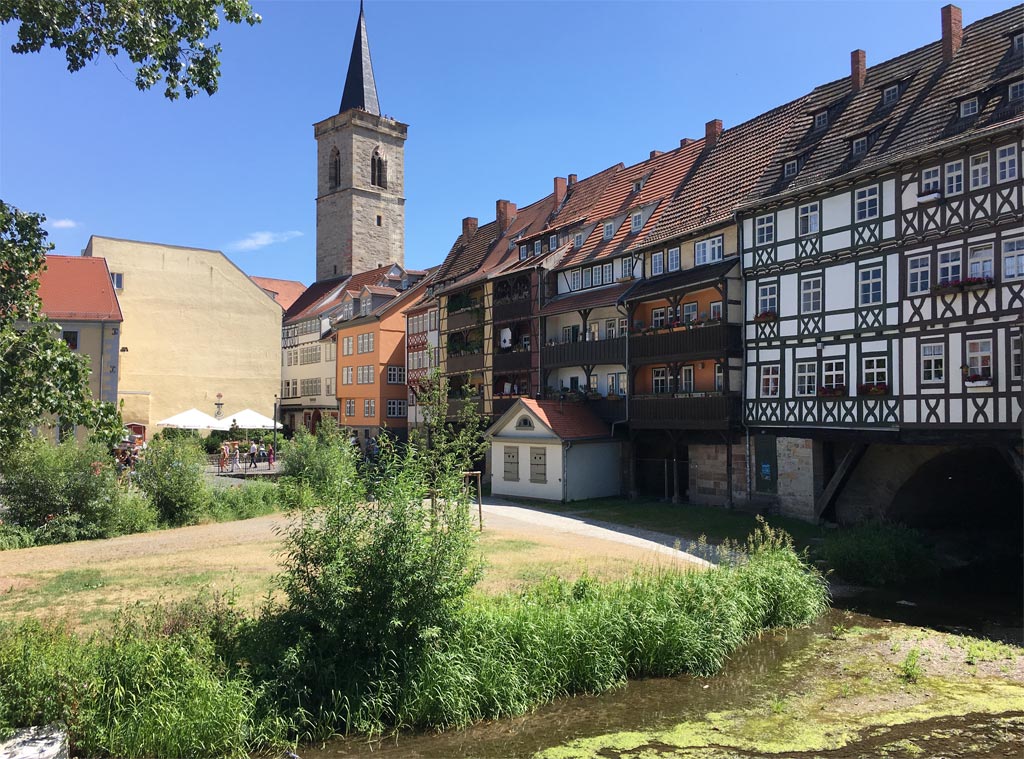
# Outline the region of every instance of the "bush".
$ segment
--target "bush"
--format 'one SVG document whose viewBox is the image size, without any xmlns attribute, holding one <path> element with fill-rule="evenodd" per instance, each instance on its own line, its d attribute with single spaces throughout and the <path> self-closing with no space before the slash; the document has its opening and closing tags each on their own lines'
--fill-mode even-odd
<svg viewBox="0 0 1024 759">
<path fill-rule="evenodd" d="M 918 531 L 898 525 L 879 523 L 875 522 L 834 531 L 826 537 L 822 550 L 825 559 L 836 574 L 849 581 L 874 586 L 906 583 L 931 579 L 939 573 L 933 554 Z"/>
<path fill-rule="evenodd" d="M 155 438 L 136 466 L 137 481 L 140 488 L 149 496 L 157 510 L 161 522 L 168 525 L 177 526 L 197 523 L 206 510 L 209 500 L 208 488 L 203 478 L 206 457 L 194 437 Z"/>
<path fill-rule="evenodd" d="M 159 519 L 159 513 L 146 494 L 133 484 L 117 487 L 113 523 L 117 534 L 130 534 L 151 531 L 157 527 Z"/>
<path fill-rule="evenodd" d="M 255 480 L 241 485 L 211 489 L 207 515 L 215 521 L 226 521 L 247 519 L 275 512 L 280 508 L 278 501 L 279 497 L 277 484 Z"/>
</svg>

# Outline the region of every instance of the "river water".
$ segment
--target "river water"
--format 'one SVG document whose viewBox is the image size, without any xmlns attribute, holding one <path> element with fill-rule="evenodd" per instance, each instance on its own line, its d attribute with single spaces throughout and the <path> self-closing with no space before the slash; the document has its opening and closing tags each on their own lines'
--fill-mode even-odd
<svg viewBox="0 0 1024 759">
<path fill-rule="evenodd" d="M 335 742 L 320 750 L 300 749 L 302 759 L 343 759 L 369 756 L 391 759 L 527 759 L 539 751 L 577 739 L 628 731 L 663 731 L 689 720 L 699 720 L 709 712 L 739 709 L 768 699 L 791 674 L 785 664 L 797 661 L 816 636 L 826 633 L 835 625 L 871 627 L 887 624 L 876 618 L 834 609 L 810 627 L 767 634 L 740 648 L 720 673 L 710 678 L 682 677 L 631 682 L 620 689 L 599 696 L 566 698 L 522 717 L 478 724 L 467 729 L 427 735 L 404 735 L 370 743 L 364 739 Z M 1019 747 L 1024 744 L 1024 719 L 1002 720 L 987 714 L 935 719 L 874 733 L 836 751 L 782 754 L 787 757 L 843 759 L 873 759 L 882 745 L 908 736 L 930 755 L 957 759 L 1020 756 Z M 755 759 L 760 754 L 730 750 L 715 756 Z M 615 759 L 620 754 L 611 751 L 600 754 Z M 689 756 L 684 751 L 667 756 Z"/>
</svg>

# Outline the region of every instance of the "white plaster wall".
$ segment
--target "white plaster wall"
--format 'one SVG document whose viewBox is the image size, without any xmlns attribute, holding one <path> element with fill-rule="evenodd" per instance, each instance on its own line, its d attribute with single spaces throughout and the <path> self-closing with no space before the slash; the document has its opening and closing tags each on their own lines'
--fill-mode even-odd
<svg viewBox="0 0 1024 759">
<path fill-rule="evenodd" d="M 502 438 L 493 438 L 491 446 L 493 469 L 491 488 L 493 494 L 500 495 L 558 501 L 562 501 L 562 467 L 561 444 L 547 444 L 541 441 L 524 438 Z M 530 447 L 543 447 L 547 450 L 546 475 L 546 484 L 530 482 Z M 519 481 L 504 480 L 504 449 L 505 445 L 516 445 L 519 449 Z"/>
<path fill-rule="evenodd" d="M 579 443 L 572 446 L 567 453 L 567 497 L 569 501 L 599 497 L 619 495 L 621 491 L 621 444 L 615 441 L 592 443 Z"/>
</svg>

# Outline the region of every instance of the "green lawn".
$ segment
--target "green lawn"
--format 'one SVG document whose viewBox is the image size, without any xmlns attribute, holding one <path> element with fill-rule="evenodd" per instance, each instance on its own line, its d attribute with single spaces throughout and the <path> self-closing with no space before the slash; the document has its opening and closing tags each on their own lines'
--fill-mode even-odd
<svg viewBox="0 0 1024 759">
<path fill-rule="evenodd" d="M 757 524 L 755 515 L 747 512 L 719 507 L 688 504 L 674 504 L 653 500 L 611 497 L 578 501 L 566 504 L 533 502 L 528 505 L 532 508 L 660 532 L 676 536 L 683 542 L 693 542 L 703 535 L 709 542 L 716 543 L 726 539 L 742 541 L 754 530 Z M 803 548 L 826 533 L 822 528 L 796 519 L 773 516 L 765 519 L 772 527 L 781 528 L 792 535 L 797 546 Z"/>
</svg>

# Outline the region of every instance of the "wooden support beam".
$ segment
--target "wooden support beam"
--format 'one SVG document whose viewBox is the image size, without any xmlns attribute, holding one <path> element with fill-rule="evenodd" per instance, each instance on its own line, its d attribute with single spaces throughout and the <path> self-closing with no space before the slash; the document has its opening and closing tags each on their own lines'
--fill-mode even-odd
<svg viewBox="0 0 1024 759">
<path fill-rule="evenodd" d="M 854 470 L 868 448 L 868 444 L 862 443 L 854 443 L 843 458 L 832 477 L 815 503 L 814 515 L 816 520 L 820 520 L 825 512 L 832 504 L 843 488 Z"/>
</svg>

